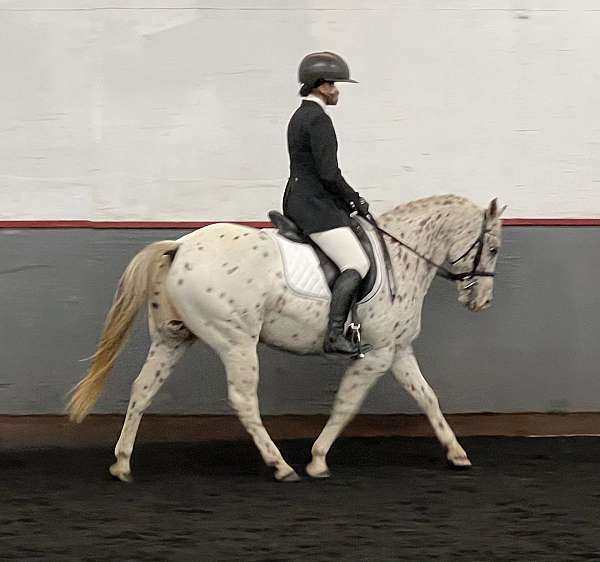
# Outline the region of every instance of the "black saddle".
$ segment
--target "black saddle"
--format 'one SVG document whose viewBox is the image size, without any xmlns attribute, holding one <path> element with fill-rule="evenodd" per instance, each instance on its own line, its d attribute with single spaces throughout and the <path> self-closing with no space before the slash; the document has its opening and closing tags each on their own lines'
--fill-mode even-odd
<svg viewBox="0 0 600 562">
<path fill-rule="evenodd" d="M 295 223 L 288 217 L 277 211 L 273 210 L 268 213 L 270 220 L 277 229 L 280 235 L 296 243 L 307 244 L 311 245 L 316 253 L 330 289 L 331 289 L 340 272 L 336 265 L 308 236 L 304 235 Z M 371 291 L 374 285 L 376 279 L 377 273 L 374 251 L 370 240 L 367 234 L 362 227 L 358 220 L 351 217 L 351 227 L 357 236 L 367 255 L 370 263 L 370 268 L 361 285 L 358 292 L 357 299 L 359 301 Z"/>
</svg>

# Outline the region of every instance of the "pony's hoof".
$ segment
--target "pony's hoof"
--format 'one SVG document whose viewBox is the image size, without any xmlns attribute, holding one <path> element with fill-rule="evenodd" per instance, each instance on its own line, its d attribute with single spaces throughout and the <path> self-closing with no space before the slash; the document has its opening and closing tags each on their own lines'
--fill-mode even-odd
<svg viewBox="0 0 600 562">
<path fill-rule="evenodd" d="M 448 467 L 454 470 L 467 470 L 471 468 L 472 464 L 467 456 L 462 456 L 451 459 L 447 459 Z"/>
<path fill-rule="evenodd" d="M 282 476 L 275 475 L 275 479 L 279 482 L 286 483 L 292 483 L 301 481 L 301 477 L 293 470 L 290 471 Z"/>
<path fill-rule="evenodd" d="M 109 471 L 114 480 L 117 480 L 128 483 L 131 483 L 133 480 L 131 472 L 124 472 L 117 467 L 116 465 L 112 465 L 109 469 Z"/>
<path fill-rule="evenodd" d="M 325 479 L 330 477 L 331 473 L 327 467 L 323 468 L 317 468 L 310 463 L 306 466 L 305 471 L 307 475 L 314 479 Z"/>
<path fill-rule="evenodd" d="M 321 472 L 317 473 L 309 474 L 310 477 L 314 479 L 326 479 L 331 477 L 331 474 L 329 470 L 328 470 Z"/>
</svg>

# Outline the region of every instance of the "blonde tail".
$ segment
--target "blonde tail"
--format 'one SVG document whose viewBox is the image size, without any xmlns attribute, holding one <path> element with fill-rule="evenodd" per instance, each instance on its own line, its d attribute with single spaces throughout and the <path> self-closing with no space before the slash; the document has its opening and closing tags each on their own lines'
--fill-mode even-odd
<svg viewBox="0 0 600 562">
<path fill-rule="evenodd" d="M 79 423 L 85 418 L 100 396 L 114 362 L 121 350 L 125 339 L 139 310 L 148 300 L 151 278 L 161 257 L 166 253 L 175 251 L 180 243 L 173 241 L 161 241 L 149 245 L 138 253 L 131 261 L 121 277 L 111 308 L 107 315 L 103 331 L 95 353 L 92 357 L 92 364 L 87 374 L 71 391 L 71 396 L 66 409 L 71 420 Z"/>
</svg>

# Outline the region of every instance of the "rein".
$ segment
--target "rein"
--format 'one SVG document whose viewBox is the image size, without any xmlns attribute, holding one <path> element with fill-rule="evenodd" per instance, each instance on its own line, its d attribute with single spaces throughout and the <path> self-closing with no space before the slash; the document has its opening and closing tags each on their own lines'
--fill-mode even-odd
<svg viewBox="0 0 600 562">
<path fill-rule="evenodd" d="M 394 241 L 402 246 L 438 270 L 437 275 L 451 281 L 457 281 L 470 280 L 479 277 L 495 277 L 495 273 L 491 272 L 479 271 L 478 269 L 483 251 L 485 234 L 488 233 L 485 215 L 484 216 L 479 237 L 473 243 L 466 252 L 462 254 L 459 258 L 449 263 L 453 266 L 467 257 L 476 246 L 477 250 L 473 263 L 473 267 L 470 272 L 454 273 L 442 265 L 435 262 L 422 254 L 378 225 L 373 216 L 369 213 L 365 218 L 370 221 L 378 231 L 388 236 Z"/>
</svg>

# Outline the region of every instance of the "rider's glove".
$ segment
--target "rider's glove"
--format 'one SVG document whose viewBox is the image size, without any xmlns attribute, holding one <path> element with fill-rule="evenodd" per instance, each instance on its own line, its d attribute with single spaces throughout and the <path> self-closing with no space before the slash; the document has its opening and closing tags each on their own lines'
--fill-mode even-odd
<svg viewBox="0 0 600 562">
<path fill-rule="evenodd" d="M 367 201 L 362 197 L 360 197 L 359 200 L 357 211 L 360 216 L 367 217 L 369 214 L 369 205 Z"/>
</svg>

